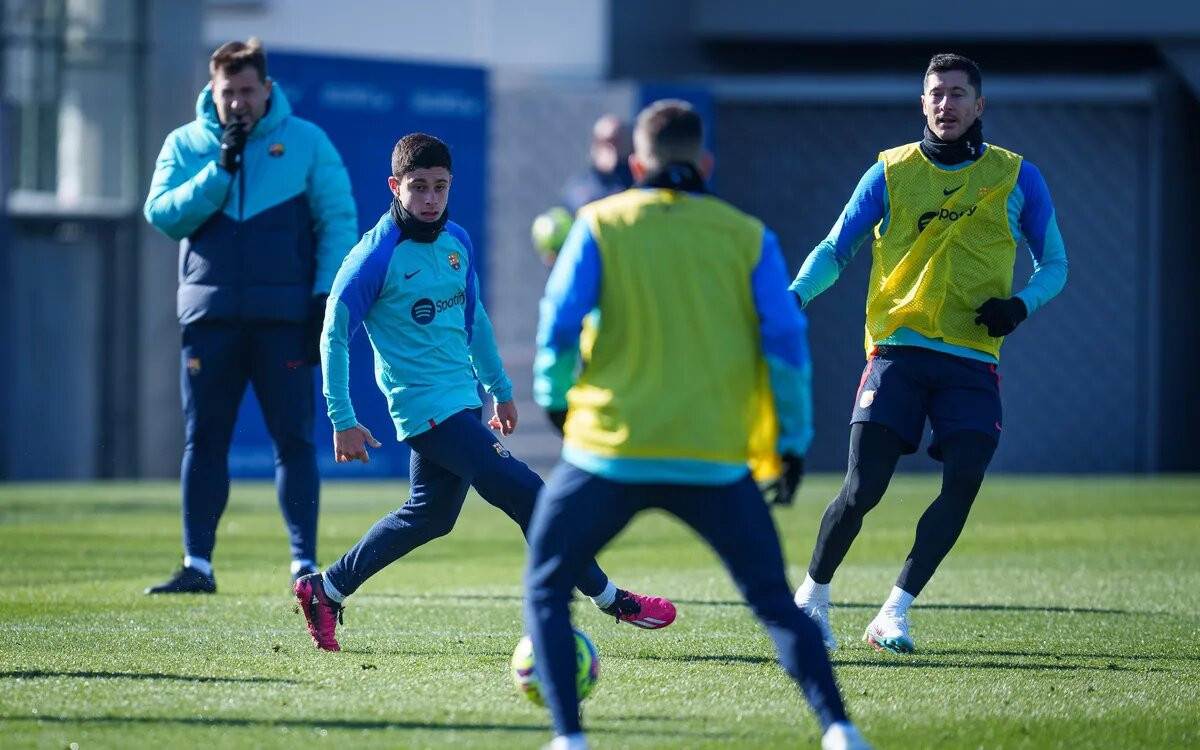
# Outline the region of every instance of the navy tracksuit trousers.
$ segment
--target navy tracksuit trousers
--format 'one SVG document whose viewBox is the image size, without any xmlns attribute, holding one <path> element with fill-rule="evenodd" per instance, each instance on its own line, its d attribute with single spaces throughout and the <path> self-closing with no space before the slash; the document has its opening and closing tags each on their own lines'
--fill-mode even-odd
<svg viewBox="0 0 1200 750">
<path fill-rule="evenodd" d="M 756 483 L 748 476 L 729 485 L 699 485 L 620 483 L 596 476 L 566 463 L 559 463 L 540 497 L 529 533 L 530 553 L 526 576 L 526 625 L 532 637 L 542 696 L 551 713 L 556 735 L 581 732 L 576 685 L 576 658 L 568 605 L 570 580 L 641 511 L 656 507 L 671 513 L 695 530 L 722 560 L 746 602 L 768 631 L 781 664 L 808 698 L 823 728 L 847 717 L 817 625 L 794 604 L 777 532 Z"/>
<path fill-rule="evenodd" d="M 312 368 L 305 360 L 305 325 L 279 322 L 196 322 L 182 326 L 181 385 L 186 431 L 181 473 L 184 547 L 188 555 L 212 560 L 217 524 L 227 505 L 229 494 L 228 454 L 238 411 L 248 383 L 253 385 L 275 452 L 277 498 L 289 532 L 292 559 L 315 560 L 319 501 L 319 483 L 313 439 L 314 385 Z"/>
<path fill-rule="evenodd" d="M 527 532 L 537 496 L 543 485 L 540 477 L 508 452 L 488 428 L 481 423 L 479 409 L 461 411 L 429 430 L 406 440 L 410 448 L 410 497 L 404 505 L 380 519 L 342 558 L 325 571 L 325 576 L 341 594 L 348 596 L 353 593 L 370 577 L 389 564 L 422 545 L 451 531 L 460 513 L 469 488 L 473 486 L 485 501 L 503 511 L 518 524 L 523 534 Z M 595 596 L 605 589 L 609 579 L 593 559 L 582 562 L 571 581 L 584 595 Z"/>
</svg>

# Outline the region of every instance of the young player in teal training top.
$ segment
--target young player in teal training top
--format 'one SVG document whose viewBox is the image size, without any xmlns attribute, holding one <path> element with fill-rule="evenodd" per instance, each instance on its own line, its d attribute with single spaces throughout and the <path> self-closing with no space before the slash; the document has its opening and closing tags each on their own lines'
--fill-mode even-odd
<svg viewBox="0 0 1200 750">
<path fill-rule="evenodd" d="M 293 588 L 318 648 L 340 650 L 335 635 L 344 600 L 379 570 L 413 549 L 452 530 L 470 486 L 527 530 L 542 480 L 508 452 L 481 422 L 480 382 L 496 404 L 488 425 L 507 436 L 517 427 L 517 412 L 479 291 L 473 247 L 466 230 L 449 220 L 446 208 L 451 180 L 451 156 L 446 144 L 427 134 L 411 134 L 399 140 L 392 154 L 392 207 L 352 250 L 339 270 L 328 303 L 321 349 L 325 396 L 333 425 L 336 461 L 368 461 L 368 448 L 380 445 L 355 416 L 348 391 L 348 340 L 360 326 L 367 330 L 375 356 L 377 382 L 386 396 L 398 438 L 411 446 L 409 501 L 381 519 L 342 558 L 324 572 L 299 579 Z M 616 588 L 593 559 L 575 580 L 576 586 L 610 616 L 646 629 L 664 628 L 674 620 L 675 607 L 664 599 L 643 596 Z"/>
</svg>

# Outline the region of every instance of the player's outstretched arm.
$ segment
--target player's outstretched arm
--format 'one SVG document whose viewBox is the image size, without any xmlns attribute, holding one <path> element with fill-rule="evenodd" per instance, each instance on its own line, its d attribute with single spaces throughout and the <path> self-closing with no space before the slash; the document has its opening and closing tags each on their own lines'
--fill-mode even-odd
<svg viewBox="0 0 1200 750">
<path fill-rule="evenodd" d="M 1023 162 L 1018 177 L 1017 189 L 1023 202 L 1019 216 L 1019 229 L 1026 242 L 1033 261 L 1033 272 L 1026 285 L 1016 296 L 1024 304 L 1027 314 L 1032 314 L 1061 291 L 1065 285 L 1068 273 L 1068 261 L 1065 247 L 1047 185 L 1039 170 L 1030 162 Z"/>
<path fill-rule="evenodd" d="M 806 259 L 800 271 L 789 288 L 800 300 L 802 305 L 807 305 L 811 300 L 834 284 L 877 224 L 884 220 L 887 214 L 887 193 L 883 162 L 876 162 L 861 178 L 854 192 L 827 237 L 818 244 Z"/>
</svg>

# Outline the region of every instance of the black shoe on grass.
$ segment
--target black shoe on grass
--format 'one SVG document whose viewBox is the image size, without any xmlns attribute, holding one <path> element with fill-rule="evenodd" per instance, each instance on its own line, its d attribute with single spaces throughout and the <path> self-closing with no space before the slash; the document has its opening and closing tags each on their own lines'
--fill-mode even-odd
<svg viewBox="0 0 1200 750">
<path fill-rule="evenodd" d="M 159 584 L 145 589 L 145 594 L 215 593 L 216 589 L 215 576 L 207 575 L 193 568 L 184 566 L 180 568 L 169 580 Z"/>
</svg>

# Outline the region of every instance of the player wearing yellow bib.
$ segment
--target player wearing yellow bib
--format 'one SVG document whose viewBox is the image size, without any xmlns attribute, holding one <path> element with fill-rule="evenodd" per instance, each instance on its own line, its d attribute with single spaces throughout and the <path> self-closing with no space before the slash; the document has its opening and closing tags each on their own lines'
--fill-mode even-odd
<svg viewBox="0 0 1200 750">
<path fill-rule="evenodd" d="M 699 534 L 722 560 L 746 601 L 772 637 L 781 664 L 808 699 L 821 725 L 823 750 L 870 750 L 847 717 L 818 628 L 793 604 L 778 536 L 747 463 L 763 446 L 796 466 L 812 439 L 806 321 L 786 289 L 787 272 L 777 238 L 761 222 L 709 193 L 705 181 L 712 162 L 703 150 L 703 125 L 699 114 L 685 102 L 664 99 L 649 106 L 638 116 L 630 165 L 638 187 L 583 207 L 552 271 L 541 304 L 534 395 L 545 409 L 566 409 L 562 459 L 537 500 L 529 533 L 525 618 L 534 647 L 542 697 L 550 711 L 556 735 L 551 750 L 584 750 L 587 746 L 579 717 L 575 651 L 569 608 L 571 582 L 590 555 L 599 552 L 640 512 L 657 508 L 676 516 Z M 765 422 L 775 444 L 764 446 L 755 437 Z M 580 351 L 587 365 L 576 367 Z"/>
<path fill-rule="evenodd" d="M 828 649 L 837 648 L 828 615 L 830 581 L 861 528 L 864 515 L 881 500 L 901 455 L 916 452 L 927 418 L 934 434 L 929 454 L 943 462 L 942 490 L 918 522 L 915 541 L 890 595 L 863 638 L 877 648 L 903 653 L 914 651 L 907 611 L 960 535 L 998 442 L 1003 422 L 997 368 L 1003 338 L 1062 289 L 1067 275 L 1067 259 L 1048 190 L 1039 170 L 1017 154 L 983 142 L 981 116 L 985 104 L 978 65 L 963 56 L 942 53 L 933 57 L 926 71 L 921 105 L 927 121 L 923 141 L 886 150 L 864 175 L 829 236 L 812 251 L 790 288 L 804 305 L 833 284 L 868 235 L 873 234 L 871 271 L 866 308 L 866 364 L 852 414 L 848 472 L 841 490 L 826 509 L 804 583 L 796 593 L 796 603 L 820 624 Z M 1023 240 L 1032 255 L 1034 272 L 1021 292 L 1012 295 L 1014 253 Z"/>
</svg>

